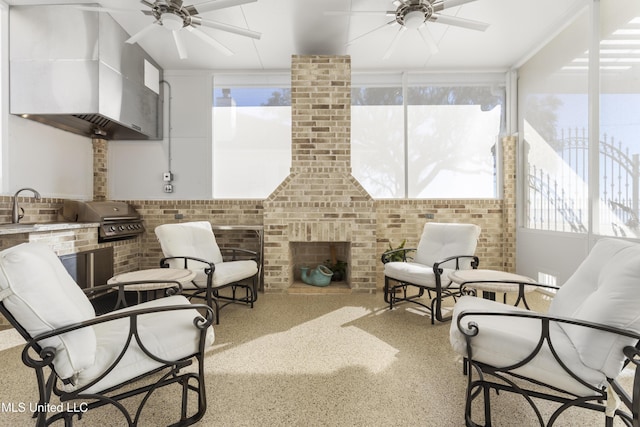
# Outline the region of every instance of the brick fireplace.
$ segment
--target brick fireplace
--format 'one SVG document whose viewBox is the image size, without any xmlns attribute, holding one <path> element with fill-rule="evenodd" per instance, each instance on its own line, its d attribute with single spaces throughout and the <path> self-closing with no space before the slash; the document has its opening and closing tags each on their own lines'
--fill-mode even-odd
<svg viewBox="0 0 640 427">
<path fill-rule="evenodd" d="M 351 174 L 350 128 L 351 108 L 351 65 L 349 56 L 305 56 L 293 55 L 291 70 L 292 142 L 292 160 L 291 173 L 264 203 L 264 280 L 266 292 L 285 292 L 299 276 L 300 258 L 294 255 L 301 253 L 311 253 L 321 260 L 323 248 L 339 247 L 338 257 L 348 263 L 346 283 L 352 292 L 374 292 L 376 288 L 376 217 L 374 201 Z M 331 258 L 328 250 L 324 259 Z"/>
</svg>

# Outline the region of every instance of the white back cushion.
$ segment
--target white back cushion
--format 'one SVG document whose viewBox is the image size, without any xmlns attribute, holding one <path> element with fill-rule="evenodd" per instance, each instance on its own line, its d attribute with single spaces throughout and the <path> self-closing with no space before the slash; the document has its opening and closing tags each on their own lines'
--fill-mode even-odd
<svg viewBox="0 0 640 427">
<path fill-rule="evenodd" d="M 155 228 L 155 232 L 160 242 L 163 253 L 165 257 L 186 256 L 200 258 L 216 264 L 223 262 L 222 255 L 216 241 L 211 225 L 208 221 L 193 222 L 174 224 L 164 224 Z M 202 264 L 198 265 L 194 264 L 188 268 L 201 269 L 205 267 Z M 182 268 L 185 266 L 172 263 L 172 267 Z"/>
<path fill-rule="evenodd" d="M 0 288 L 6 296 L 3 300 L 5 307 L 28 333 L 33 337 L 51 330 L 95 318 L 95 310 L 83 292 L 68 273 L 55 253 L 48 246 L 38 243 L 24 243 L 0 252 Z M 54 362 L 56 372 L 62 379 L 71 378 L 94 363 L 96 350 L 96 338 L 93 328 L 87 327 L 39 342 L 42 347 L 54 347 L 56 351 Z"/>
<path fill-rule="evenodd" d="M 414 260 L 415 262 L 429 266 L 445 258 L 458 255 L 474 255 L 476 250 L 477 242 L 480 232 L 480 227 L 474 224 L 446 223 L 436 223 L 430 222 L 425 224 L 423 231 L 416 253 Z M 471 260 L 465 260 L 461 263 L 460 268 L 465 269 L 470 268 Z M 443 264 L 443 267 L 453 269 L 455 268 L 455 261 Z"/>
<path fill-rule="evenodd" d="M 596 243 L 587 257 L 557 293 L 549 308 L 549 314 L 589 321 L 640 333 L 640 244 L 611 238 L 604 238 Z M 585 365 L 603 372 L 609 377 L 616 377 L 620 371 L 624 358 L 621 354 L 621 349 L 626 345 L 635 345 L 634 341 L 596 330 L 568 325 L 561 326 L 573 343 Z"/>
</svg>

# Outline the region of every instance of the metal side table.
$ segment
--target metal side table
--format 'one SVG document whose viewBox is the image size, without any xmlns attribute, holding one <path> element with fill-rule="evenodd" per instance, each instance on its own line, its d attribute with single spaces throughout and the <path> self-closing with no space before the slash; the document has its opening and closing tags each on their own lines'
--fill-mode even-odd
<svg viewBox="0 0 640 427">
<path fill-rule="evenodd" d="M 123 292 L 119 292 L 116 307 L 127 307 L 124 292 L 130 291 L 137 292 L 138 296 L 138 303 L 141 303 L 141 292 L 147 292 L 147 298 L 150 294 L 154 294 L 159 290 L 167 290 L 176 287 L 176 282 L 182 284 L 187 283 L 195 278 L 196 273 L 187 269 L 161 268 L 154 268 L 129 272 L 117 275 L 108 280 L 107 284 L 118 285 L 113 288 L 121 288 Z"/>
</svg>

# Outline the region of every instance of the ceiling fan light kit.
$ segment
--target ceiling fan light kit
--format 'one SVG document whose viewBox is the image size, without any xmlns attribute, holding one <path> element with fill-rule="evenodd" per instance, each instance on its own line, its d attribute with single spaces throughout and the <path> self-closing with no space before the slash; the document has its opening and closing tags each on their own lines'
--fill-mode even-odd
<svg viewBox="0 0 640 427">
<path fill-rule="evenodd" d="M 473 2 L 478 0 L 395 0 L 391 3 L 397 8 L 391 11 L 351 11 L 346 13 L 353 15 L 362 15 L 373 16 L 377 14 L 393 17 L 390 21 L 350 40 L 346 43 L 347 47 L 357 40 L 386 27 L 397 24 L 399 27 L 382 59 L 388 59 L 396 49 L 402 35 L 408 30 L 416 31 L 425 44 L 427 51 L 433 54 L 438 52 L 437 44 L 427 27 L 427 22 L 435 22 L 439 24 L 449 25 L 471 30 L 483 31 L 487 29 L 489 25 L 485 23 L 459 17 L 454 15 L 444 14 L 439 12 Z M 339 14 L 345 12 L 335 12 L 329 14 Z"/>
<path fill-rule="evenodd" d="M 409 29 L 416 29 L 423 25 L 426 21 L 425 16 L 421 11 L 413 11 L 406 14 L 402 19 L 402 24 Z"/>
<path fill-rule="evenodd" d="M 184 23 L 183 18 L 180 17 L 171 12 L 167 12 L 162 14 L 158 19 L 158 20 L 163 27 L 164 28 L 171 31 L 175 31 L 179 30 L 184 27 Z"/>
</svg>

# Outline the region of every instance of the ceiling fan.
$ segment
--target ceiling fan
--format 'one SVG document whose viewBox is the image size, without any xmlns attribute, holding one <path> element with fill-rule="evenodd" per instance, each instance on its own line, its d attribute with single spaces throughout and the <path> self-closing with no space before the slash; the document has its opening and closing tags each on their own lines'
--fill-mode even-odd
<svg viewBox="0 0 640 427">
<path fill-rule="evenodd" d="M 438 53 L 438 47 L 426 24 L 432 22 L 480 31 L 484 31 L 488 28 L 489 24 L 477 21 L 439 13 L 442 11 L 477 0 L 394 0 L 393 4 L 397 10 L 383 11 L 367 11 L 329 12 L 329 14 L 374 15 L 383 14 L 394 18 L 392 20 L 352 39 L 346 45 L 350 45 L 356 41 L 372 33 L 388 26 L 398 24 L 399 28 L 382 58 L 387 59 L 392 55 L 405 31 L 412 30 L 417 31 L 431 53 Z"/>
<path fill-rule="evenodd" d="M 154 21 L 127 39 L 126 43 L 133 44 L 158 28 L 162 28 L 171 32 L 180 59 L 187 59 L 187 52 L 181 35 L 187 31 L 206 42 L 227 56 L 232 56 L 233 52 L 214 38 L 201 30 L 200 26 L 212 28 L 260 40 L 261 34 L 254 31 L 217 21 L 201 18 L 199 14 L 254 2 L 258 0 L 212 0 L 196 5 L 184 5 L 182 0 L 157 0 L 152 3 L 145 0 L 139 1 L 149 9 L 140 10 L 146 15 L 152 16 Z M 123 9 L 86 6 L 78 6 L 79 9 L 103 12 L 130 13 L 131 9 Z"/>
</svg>

